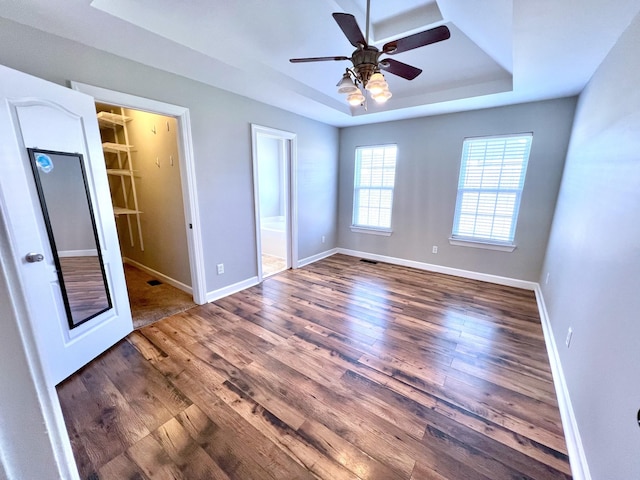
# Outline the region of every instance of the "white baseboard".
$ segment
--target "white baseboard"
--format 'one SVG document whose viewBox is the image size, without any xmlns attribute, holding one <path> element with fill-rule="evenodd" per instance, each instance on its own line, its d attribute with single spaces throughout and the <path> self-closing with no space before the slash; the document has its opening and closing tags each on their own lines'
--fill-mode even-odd
<svg viewBox="0 0 640 480">
<path fill-rule="evenodd" d="M 206 298 L 207 302 L 212 302 L 224 297 L 228 296 L 246 289 L 258 284 L 258 278 L 259 277 L 255 276 L 248 279 L 236 283 L 220 289 L 209 292 L 206 294 Z"/>
<path fill-rule="evenodd" d="M 191 287 L 168 276 L 152 269 L 136 261 L 126 257 L 123 257 L 123 263 L 131 265 L 160 280 L 165 283 L 170 285 L 191 295 L 193 294 Z"/>
<path fill-rule="evenodd" d="M 527 281 L 477 272 L 448 267 L 416 261 L 352 250 L 339 248 L 335 253 L 343 254 L 398 265 L 439 273 L 477 280 L 534 291 L 536 290 L 537 284 L 536 282 Z"/>
<path fill-rule="evenodd" d="M 298 260 L 296 268 L 300 268 L 328 257 L 338 253 L 338 249 L 335 248 L 330 250 L 313 255 L 304 259 Z"/>
<path fill-rule="evenodd" d="M 258 277 L 256 276 L 250 278 L 208 293 L 206 295 L 206 302 L 212 302 L 224 297 L 231 295 L 258 284 Z M 328 257 L 338 252 L 337 249 L 332 249 L 297 261 L 295 268 L 300 268 Z"/>
<path fill-rule="evenodd" d="M 58 251 L 58 255 L 60 258 L 71 257 L 97 256 L 98 254 L 97 249 L 89 249 L 87 250 L 74 250 Z"/>
<path fill-rule="evenodd" d="M 569 457 L 574 480 L 591 480 L 588 464 L 571 401 L 561 363 L 557 346 L 541 289 L 538 285 L 535 291 L 540 317 L 553 378 Z"/>
</svg>

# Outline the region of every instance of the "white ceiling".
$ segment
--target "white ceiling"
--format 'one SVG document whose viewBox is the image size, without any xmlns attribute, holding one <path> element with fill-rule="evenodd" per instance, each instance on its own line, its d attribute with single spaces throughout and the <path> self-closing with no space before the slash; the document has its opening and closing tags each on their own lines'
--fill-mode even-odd
<svg viewBox="0 0 640 480">
<path fill-rule="evenodd" d="M 382 107 L 370 101 L 368 108 L 350 108 L 334 87 L 350 62 L 331 62 L 291 64 L 288 58 L 314 56 L 350 56 L 354 50 L 332 17 L 331 12 L 354 13 L 364 34 L 366 29 L 365 0 L 0 0 L 0 16 L 136 61 L 209 84 L 337 126 L 346 126 L 567 96 L 578 94 L 640 8 L 639 0 L 436 0 L 371 0 L 370 43 L 380 47 L 384 42 L 444 24 L 451 30 L 451 39 L 397 55 L 393 58 L 424 70 L 413 82 L 386 73 L 393 97 Z"/>
</svg>

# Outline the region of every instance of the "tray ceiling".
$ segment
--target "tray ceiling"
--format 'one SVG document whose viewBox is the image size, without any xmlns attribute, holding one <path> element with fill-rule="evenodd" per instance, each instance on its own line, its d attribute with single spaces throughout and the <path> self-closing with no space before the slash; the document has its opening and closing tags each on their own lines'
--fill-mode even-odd
<svg viewBox="0 0 640 480">
<path fill-rule="evenodd" d="M 451 39 L 397 55 L 392 58 L 424 70 L 413 82 L 385 73 L 393 97 L 382 107 L 370 101 L 367 107 L 350 108 L 335 86 L 350 62 L 290 64 L 288 58 L 314 56 L 350 56 L 353 49 L 330 14 L 334 11 L 354 14 L 364 33 L 366 0 L 241 0 L 135 0 L 0 0 L 1 16 L 155 67 L 169 71 L 334 125 L 345 126 L 567 96 L 579 93 L 640 7 L 636 0 L 609 1 L 603 0 L 539 0 L 532 2 L 505 0 L 371 1 L 370 43 L 380 47 L 384 42 L 443 24 L 451 29 Z"/>
</svg>

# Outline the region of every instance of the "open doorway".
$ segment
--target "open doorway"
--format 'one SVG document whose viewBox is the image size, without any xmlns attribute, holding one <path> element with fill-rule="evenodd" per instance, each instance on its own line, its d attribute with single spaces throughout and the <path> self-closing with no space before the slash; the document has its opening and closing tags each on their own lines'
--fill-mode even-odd
<svg viewBox="0 0 640 480">
<path fill-rule="evenodd" d="M 103 89 L 72 82 L 73 87 L 94 97 L 100 125 L 107 173 L 109 181 L 134 322 L 134 326 L 139 327 L 199 304 L 206 302 L 199 224 L 188 113 L 187 109 Z"/>
<path fill-rule="evenodd" d="M 292 191 L 295 184 L 293 177 L 295 156 L 295 134 L 252 124 L 253 163 L 257 250 L 257 257 L 259 280 L 288 269 L 294 267 L 294 231 L 295 217 L 292 213 L 295 209 L 295 196 Z"/>
<path fill-rule="evenodd" d="M 96 106 L 107 174 L 124 268 L 134 327 L 138 328 L 195 306 L 191 293 L 191 275 L 189 263 L 179 162 L 177 123 L 174 117 L 98 102 Z"/>
</svg>

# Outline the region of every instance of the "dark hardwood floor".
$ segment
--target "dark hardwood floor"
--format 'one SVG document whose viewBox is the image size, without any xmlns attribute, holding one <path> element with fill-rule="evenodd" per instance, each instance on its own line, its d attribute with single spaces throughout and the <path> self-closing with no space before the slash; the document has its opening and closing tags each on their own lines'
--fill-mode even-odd
<svg viewBox="0 0 640 480">
<path fill-rule="evenodd" d="M 563 479 L 571 477 L 552 379 L 533 292 L 380 263 L 371 265 L 346 256 L 336 255 L 299 270 L 283 272 L 248 290 L 176 315 L 135 332 L 57 387 L 82 479 L 378 479 L 382 480 L 455 479 Z"/>
<path fill-rule="evenodd" d="M 80 323 L 87 318 L 105 310 L 109 307 L 105 286 L 99 259 L 97 255 L 95 256 L 67 257 L 60 257 L 59 259 L 74 324 Z"/>
</svg>

